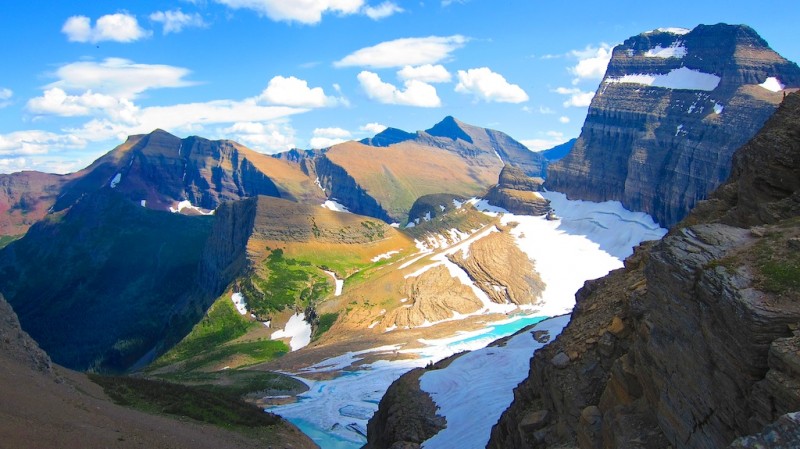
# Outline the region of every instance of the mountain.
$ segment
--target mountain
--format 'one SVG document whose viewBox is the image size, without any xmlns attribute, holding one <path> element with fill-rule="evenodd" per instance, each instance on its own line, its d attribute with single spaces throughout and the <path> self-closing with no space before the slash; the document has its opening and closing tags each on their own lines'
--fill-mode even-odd
<svg viewBox="0 0 800 449">
<path fill-rule="evenodd" d="M 605 75 L 592 101 L 580 136 L 568 155 L 548 167 L 546 188 L 566 193 L 569 197 L 596 201 L 620 200 L 628 209 L 647 212 L 663 225 L 671 226 L 685 216 L 698 200 L 703 199 L 729 176 L 732 153 L 753 136 L 776 109 L 787 91 L 800 86 L 800 68 L 773 51 L 755 31 L 744 25 L 698 25 L 691 31 L 670 29 L 656 30 L 631 37 L 615 48 Z"/>
<path fill-rule="evenodd" d="M 25 236 L 0 250 L 0 273 L 2 293 L 16 310 L 25 329 L 60 364 L 75 369 L 124 370 L 166 338 L 179 339 L 199 318 L 205 309 L 203 295 L 196 288 L 197 268 L 213 219 L 209 217 L 191 217 L 146 209 L 129 201 L 119 192 L 107 188 L 99 192 L 85 195 L 67 210 L 49 215 L 32 227 Z"/>
<path fill-rule="evenodd" d="M 55 202 L 63 185 L 72 177 L 31 171 L 26 171 L 10 174 L 0 174 L 0 236 L 21 236 L 36 222 L 42 219 L 48 212 Z"/>
<path fill-rule="evenodd" d="M 795 411 L 800 410 L 797 322 L 800 318 L 800 258 L 797 250 L 800 239 L 800 184 L 800 93 L 790 94 L 760 132 L 736 153 L 731 178 L 661 241 L 639 249 L 623 268 L 600 280 L 588 282 L 578 293 L 572 319 L 559 338 L 535 354 L 530 365 L 530 375 L 514 392 L 515 401 L 494 428 L 489 448 L 553 447 L 572 444 L 582 448 L 690 447 L 697 448 L 749 447 L 796 447 L 800 441 Z"/>
<path fill-rule="evenodd" d="M 539 193 L 544 190 L 543 186 L 544 180 L 540 178 L 532 178 L 525 175 L 521 169 L 507 165 L 501 171 L 498 184 L 492 187 L 484 197 L 491 204 L 502 208 L 516 214 L 525 215 L 546 215 L 551 209 L 548 201 Z"/>
<path fill-rule="evenodd" d="M 297 164 L 258 153 L 234 142 L 225 140 L 213 141 L 194 136 L 182 139 L 161 130 L 156 130 L 149 134 L 132 136 L 123 143 L 74 176 L 74 180 L 65 184 L 62 194 L 54 207 L 56 211 L 65 209 L 81 196 L 107 186 L 119 192 L 132 201 L 151 209 L 164 210 L 213 210 L 223 202 L 259 195 L 266 195 L 306 201 L 325 199 L 320 191 Z"/>
<path fill-rule="evenodd" d="M 250 414 L 263 415 L 260 425 L 246 428 L 214 426 L 182 416 L 177 418 L 175 409 L 162 414 L 148 413 L 119 405 L 111 401 L 104 391 L 84 374 L 71 371 L 52 363 L 47 355 L 26 332 L 22 330 L 13 310 L 0 294 L 0 383 L 4 397 L 0 404 L 0 438 L 4 447 L 57 447 L 61 448 L 112 447 L 124 448 L 153 447 L 190 448 L 255 448 L 275 445 L 280 447 L 311 448 L 316 446 L 293 426 L 280 418 L 251 407 L 246 409 Z M 202 405 L 220 405 L 222 395 L 212 396 L 199 390 L 180 390 L 190 392 L 195 400 L 217 398 Z M 245 404 L 238 404 L 236 411 L 226 410 L 228 419 L 237 419 Z M 130 381 L 125 387 L 135 384 Z"/>
<path fill-rule="evenodd" d="M 571 150 L 578 138 L 574 138 L 562 144 L 557 145 L 549 149 L 540 152 L 545 158 L 549 163 L 555 162 L 565 157 Z"/>
</svg>

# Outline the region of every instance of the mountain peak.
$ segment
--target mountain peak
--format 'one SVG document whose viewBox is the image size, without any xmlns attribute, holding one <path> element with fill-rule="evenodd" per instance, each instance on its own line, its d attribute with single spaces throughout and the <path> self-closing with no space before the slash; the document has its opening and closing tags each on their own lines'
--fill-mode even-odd
<svg viewBox="0 0 800 449">
<path fill-rule="evenodd" d="M 425 132 L 433 136 L 450 138 L 454 140 L 460 139 L 473 144 L 473 138 L 466 132 L 464 123 L 451 116 L 446 116 L 444 119 Z"/>
</svg>

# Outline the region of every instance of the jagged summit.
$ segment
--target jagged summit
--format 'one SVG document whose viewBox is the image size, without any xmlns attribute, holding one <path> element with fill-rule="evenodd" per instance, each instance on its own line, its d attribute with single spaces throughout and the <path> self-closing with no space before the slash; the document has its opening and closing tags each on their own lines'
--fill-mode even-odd
<svg viewBox="0 0 800 449">
<path fill-rule="evenodd" d="M 697 201 L 704 198 L 728 177 L 732 153 L 753 136 L 774 111 L 786 93 L 800 86 L 800 68 L 773 51 L 753 29 L 744 25 L 698 25 L 690 32 L 654 31 L 633 36 L 615 48 L 606 73 L 592 101 L 581 134 L 568 156 L 548 167 L 547 188 L 566 193 L 569 197 L 596 201 L 619 200 L 628 208 L 649 213 L 661 224 L 672 225 L 684 217 Z"/>
<path fill-rule="evenodd" d="M 444 119 L 429 129 L 425 131 L 428 134 L 433 136 L 449 138 L 453 140 L 461 139 L 469 143 L 474 143 L 472 137 L 467 133 L 466 129 L 471 128 L 477 128 L 459 121 L 451 116 L 446 116 Z"/>
</svg>

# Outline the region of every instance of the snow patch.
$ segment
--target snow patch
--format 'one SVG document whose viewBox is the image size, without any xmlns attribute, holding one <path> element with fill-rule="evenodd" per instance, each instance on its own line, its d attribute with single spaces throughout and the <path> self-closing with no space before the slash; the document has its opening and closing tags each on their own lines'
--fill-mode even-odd
<svg viewBox="0 0 800 449">
<path fill-rule="evenodd" d="M 665 59 L 668 58 L 683 58 L 687 53 L 686 47 L 682 46 L 682 41 L 676 41 L 668 47 L 664 48 L 659 45 L 651 49 L 644 53 L 644 57 L 652 57 Z"/>
<path fill-rule="evenodd" d="M 324 272 L 333 278 L 335 285 L 335 291 L 334 296 L 340 296 L 342 293 L 344 280 L 343 279 L 339 279 L 337 278 L 335 273 L 331 271 L 322 270 L 324 271 Z"/>
<path fill-rule="evenodd" d="M 605 80 L 605 84 L 622 83 L 628 83 L 673 89 L 713 91 L 718 86 L 721 79 L 719 76 L 702 72 L 684 67 L 672 70 L 666 74 L 628 74 L 621 77 L 610 77 Z"/>
<path fill-rule="evenodd" d="M 769 77 L 762 83 L 758 85 L 763 88 L 772 92 L 778 92 L 784 89 L 785 85 L 779 81 L 779 79 L 775 77 Z"/>
<path fill-rule="evenodd" d="M 692 30 L 678 27 L 663 27 L 659 28 L 645 32 L 644 34 L 650 34 L 658 32 L 667 33 L 678 35 L 683 35 L 687 34 Z"/>
<path fill-rule="evenodd" d="M 110 182 L 110 186 L 112 189 L 117 187 L 117 186 L 120 182 L 122 177 L 121 173 L 116 173 L 116 174 L 112 180 Z"/>
<path fill-rule="evenodd" d="M 181 213 L 184 209 L 188 209 L 193 210 L 202 215 L 214 215 L 214 210 L 207 211 L 197 206 L 193 205 L 190 201 L 186 200 L 181 200 L 177 205 L 177 207 L 169 207 L 170 212 L 175 213 Z"/>
<path fill-rule="evenodd" d="M 428 210 L 423 218 L 424 221 L 429 222 L 431 219 L 431 212 L 429 211 Z"/>
<path fill-rule="evenodd" d="M 140 203 L 141 207 L 146 207 L 146 204 L 147 200 L 141 200 Z"/>
<path fill-rule="evenodd" d="M 453 199 L 452 201 L 454 206 L 456 209 L 460 209 L 462 207 L 463 203 L 463 202 L 456 200 L 458 199 Z"/>
<path fill-rule="evenodd" d="M 677 137 L 681 132 L 683 128 L 683 124 L 679 124 L 676 129 L 676 131 L 675 136 Z"/>
<path fill-rule="evenodd" d="M 285 338 L 290 338 L 290 345 L 291 351 L 296 351 L 306 346 L 310 343 L 312 330 L 310 324 L 306 322 L 304 313 L 298 313 L 291 316 L 283 329 L 272 333 L 271 339 L 274 340 Z"/>
<path fill-rule="evenodd" d="M 721 114 L 724 108 L 724 106 L 719 104 L 715 102 L 713 108 L 715 114 Z"/>
<path fill-rule="evenodd" d="M 394 250 L 375 256 L 370 260 L 374 263 L 384 259 L 390 259 L 394 254 L 398 254 L 401 252 L 398 250 Z"/>
<path fill-rule="evenodd" d="M 326 191 L 324 187 L 321 184 L 319 177 L 316 177 L 315 181 L 314 182 L 317 187 L 322 190 L 323 193 L 327 192 Z"/>
<path fill-rule="evenodd" d="M 495 148 L 494 153 L 498 159 L 501 163 L 501 164 L 505 164 L 505 163 Z"/>
<path fill-rule="evenodd" d="M 348 208 L 335 200 L 329 199 L 324 202 L 321 207 L 334 211 L 340 212 L 351 213 Z"/>
<path fill-rule="evenodd" d="M 231 299 L 238 312 L 242 315 L 247 315 L 247 305 L 246 301 L 244 297 L 241 292 L 236 292 L 231 295 Z"/>
<path fill-rule="evenodd" d="M 529 374 L 530 360 L 536 350 L 545 345 L 533 339 L 532 330 L 510 338 L 505 345 L 488 347 L 464 354 L 456 359 L 446 368 L 426 371 L 419 379 L 421 390 L 429 394 L 437 406 L 437 413 L 446 418 L 447 427 L 421 445 L 426 449 L 450 448 L 475 449 L 486 447 L 493 426 L 514 399 L 513 389 Z M 534 329 L 549 331 L 551 342 L 569 322 L 570 316 L 562 316 L 539 323 Z M 498 367 L 502 367 L 502 374 L 498 372 Z"/>
</svg>

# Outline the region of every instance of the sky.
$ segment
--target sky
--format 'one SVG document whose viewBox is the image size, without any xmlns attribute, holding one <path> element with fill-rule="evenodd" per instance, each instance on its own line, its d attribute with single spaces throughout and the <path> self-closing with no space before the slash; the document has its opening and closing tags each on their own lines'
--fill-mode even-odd
<svg viewBox="0 0 800 449">
<path fill-rule="evenodd" d="M 800 37 L 796 28 L 800 2 L 779 0 L 758 4 L 748 1 L 593 2 L 585 1 L 493 0 L 171 0 L 83 1 L 33 0 L 4 7 L 0 15 L 0 154 L 0 173 L 30 170 L 65 173 L 81 169 L 134 134 L 143 134 L 160 127 L 180 137 L 196 135 L 212 139 L 230 138 L 260 152 L 275 153 L 294 148 L 322 148 L 345 140 L 367 138 L 389 126 L 412 132 L 429 128 L 449 114 L 470 124 L 504 131 L 533 150 L 545 149 L 579 135 L 589 104 L 615 46 L 629 37 L 658 27 L 692 27 L 720 22 L 751 25 L 779 54 L 794 62 L 800 61 Z"/>
</svg>

